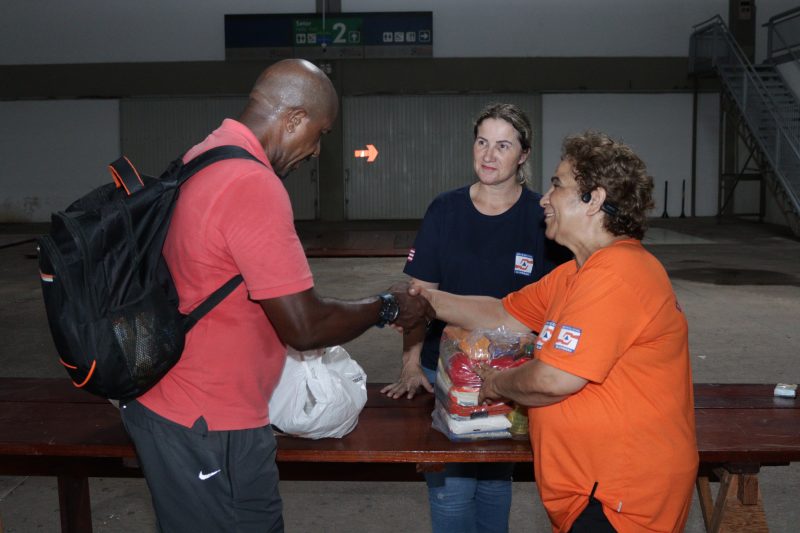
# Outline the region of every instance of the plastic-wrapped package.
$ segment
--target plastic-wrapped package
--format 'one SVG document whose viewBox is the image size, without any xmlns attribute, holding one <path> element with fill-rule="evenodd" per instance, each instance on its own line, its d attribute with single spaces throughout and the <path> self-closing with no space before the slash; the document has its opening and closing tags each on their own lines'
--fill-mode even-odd
<svg viewBox="0 0 800 533">
<path fill-rule="evenodd" d="M 446 361 L 445 370 L 453 385 L 460 387 L 467 387 L 480 388 L 481 384 L 481 378 L 474 372 L 474 367 L 484 364 L 488 365 L 499 370 L 503 370 L 520 365 L 531 359 L 527 357 L 516 358 L 512 355 L 503 355 L 485 360 L 481 359 L 477 360 L 473 359 L 462 352 L 456 352 Z"/>
<path fill-rule="evenodd" d="M 446 372 L 452 386 L 463 392 L 478 391 L 482 381 L 473 369 L 479 365 L 486 364 L 499 370 L 510 368 L 521 365 L 531 359 L 535 340 L 533 333 L 518 333 L 509 331 L 504 327 L 491 330 L 483 329 L 470 331 L 448 325 L 443 332 L 440 347 L 440 358 L 437 373 Z M 462 405 L 475 405 L 471 404 L 458 402 Z"/>
<path fill-rule="evenodd" d="M 443 332 L 440 345 L 440 356 L 446 360 L 458 353 L 463 353 L 473 364 L 489 363 L 501 357 L 508 356 L 514 360 L 531 357 L 536 337 L 531 333 L 520 333 L 511 331 L 502 326 L 495 329 L 485 329 L 467 330 L 453 326 L 446 326 Z"/>
<path fill-rule="evenodd" d="M 446 372 L 442 370 L 441 364 L 436 376 L 435 390 L 436 400 L 450 416 L 459 419 L 473 419 L 498 414 L 503 415 L 510 412 L 511 408 L 508 404 L 500 402 L 491 404 L 478 404 L 479 388 L 471 387 L 460 387 L 454 386 Z"/>
<path fill-rule="evenodd" d="M 507 428 L 499 429 L 492 429 L 464 431 L 463 427 L 457 426 L 463 432 L 457 433 L 451 430 L 452 423 L 459 424 L 451 419 L 441 406 L 437 406 L 433 413 L 433 422 L 432 427 L 447 436 L 449 440 L 457 442 L 464 441 L 505 439 L 511 438 L 511 434 Z M 496 419 L 509 420 L 503 415 L 496 415 L 482 420 L 488 420 L 489 418 Z M 510 421 L 507 426 L 510 427 Z"/>
<path fill-rule="evenodd" d="M 512 406 L 500 402 L 486 405 L 478 404 L 478 398 L 482 381 L 474 369 L 480 365 L 488 365 L 499 370 L 516 367 L 530 360 L 535 340 L 534 334 L 512 332 L 503 327 L 491 330 L 483 329 L 470 331 L 448 325 L 444 330 L 440 346 L 440 356 L 435 387 L 436 401 L 433 426 L 453 440 L 475 440 L 485 438 L 506 438 L 511 436 L 507 429 L 487 429 L 502 426 L 506 428 L 511 425 L 505 415 L 512 411 Z M 468 437 L 450 427 L 454 424 L 477 421 L 481 421 L 483 430 L 471 432 Z"/>
<path fill-rule="evenodd" d="M 490 416 L 472 419 L 462 420 L 455 419 L 449 416 L 441 404 L 436 407 L 446 424 L 450 432 L 459 435 L 497 431 L 504 431 L 511 427 L 511 421 L 505 416 Z"/>
</svg>

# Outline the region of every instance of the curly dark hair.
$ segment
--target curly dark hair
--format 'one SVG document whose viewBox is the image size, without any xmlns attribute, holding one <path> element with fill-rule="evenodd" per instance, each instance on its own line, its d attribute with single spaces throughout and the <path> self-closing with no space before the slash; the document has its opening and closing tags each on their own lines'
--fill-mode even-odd
<svg viewBox="0 0 800 533">
<path fill-rule="evenodd" d="M 606 203 L 610 204 L 613 214 L 605 213 L 604 228 L 614 235 L 625 235 L 641 240 L 647 228 L 647 212 L 655 206 L 652 195 L 654 186 L 653 179 L 647 172 L 646 165 L 630 147 L 614 140 L 604 133 L 591 131 L 567 137 L 563 142 L 561 159 L 573 164 L 580 195 L 601 187 L 606 191 Z"/>
</svg>

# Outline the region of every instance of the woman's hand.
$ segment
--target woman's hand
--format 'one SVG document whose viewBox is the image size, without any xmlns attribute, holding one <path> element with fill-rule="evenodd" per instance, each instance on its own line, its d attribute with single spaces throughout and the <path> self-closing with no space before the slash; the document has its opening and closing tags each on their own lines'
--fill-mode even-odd
<svg viewBox="0 0 800 533">
<path fill-rule="evenodd" d="M 405 395 L 408 399 L 412 399 L 421 386 L 430 393 L 433 393 L 433 387 L 426 377 L 420 365 L 416 362 L 410 362 L 403 365 L 399 379 L 395 382 L 381 389 L 381 393 L 386 394 L 389 398 L 397 399 Z"/>
<path fill-rule="evenodd" d="M 501 372 L 487 364 L 482 364 L 473 368 L 474 372 L 482 379 L 482 383 L 478 399 L 479 404 L 488 403 L 495 401 L 500 401 L 506 399 L 498 394 L 494 386 L 494 381 Z"/>
<path fill-rule="evenodd" d="M 393 322 L 396 330 L 402 331 L 430 323 L 436 316 L 434 309 L 428 301 L 413 290 L 409 282 L 397 282 L 390 287 L 388 292 L 392 294 L 396 300 L 399 307 L 398 315 Z"/>
</svg>

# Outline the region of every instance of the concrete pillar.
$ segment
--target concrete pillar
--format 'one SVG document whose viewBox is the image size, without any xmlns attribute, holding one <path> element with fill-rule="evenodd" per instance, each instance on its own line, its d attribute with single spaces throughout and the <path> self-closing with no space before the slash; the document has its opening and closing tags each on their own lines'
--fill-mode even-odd
<svg viewBox="0 0 800 533">
<path fill-rule="evenodd" d="M 326 72 L 333 83 L 339 97 L 339 117 L 335 123 L 332 131 L 323 137 L 319 162 L 318 182 L 319 198 L 319 220 L 340 221 L 344 219 L 344 195 L 345 191 L 343 171 L 344 165 L 342 156 L 343 152 L 343 127 L 341 115 L 342 107 L 342 75 L 340 62 L 336 60 L 319 60 L 315 63 Z M 316 0 L 316 10 L 318 14 L 341 13 L 341 0 Z"/>
</svg>

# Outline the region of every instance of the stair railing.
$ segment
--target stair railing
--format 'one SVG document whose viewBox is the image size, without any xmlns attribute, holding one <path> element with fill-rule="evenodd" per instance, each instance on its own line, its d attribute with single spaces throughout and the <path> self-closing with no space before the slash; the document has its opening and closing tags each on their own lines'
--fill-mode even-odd
<svg viewBox="0 0 800 533">
<path fill-rule="evenodd" d="M 791 180 L 792 170 L 800 168 L 800 147 L 796 136 L 789 131 L 789 125 L 779 113 L 777 104 L 758 74 L 728 30 L 722 18 L 718 15 L 694 26 L 690 42 L 690 72 L 697 74 L 716 70 L 739 108 L 742 116 L 782 185 L 796 213 L 800 215 L 800 181 L 795 185 Z M 764 112 L 772 119 L 774 130 L 769 136 L 759 130 L 759 123 Z M 729 70 L 735 70 L 741 77 L 741 87 L 735 87 Z"/>
<path fill-rule="evenodd" d="M 779 54 L 787 55 L 794 61 L 800 62 L 800 6 L 774 16 L 769 19 L 763 26 L 768 28 L 767 61 L 774 63 L 779 62 L 780 58 Z"/>
</svg>

